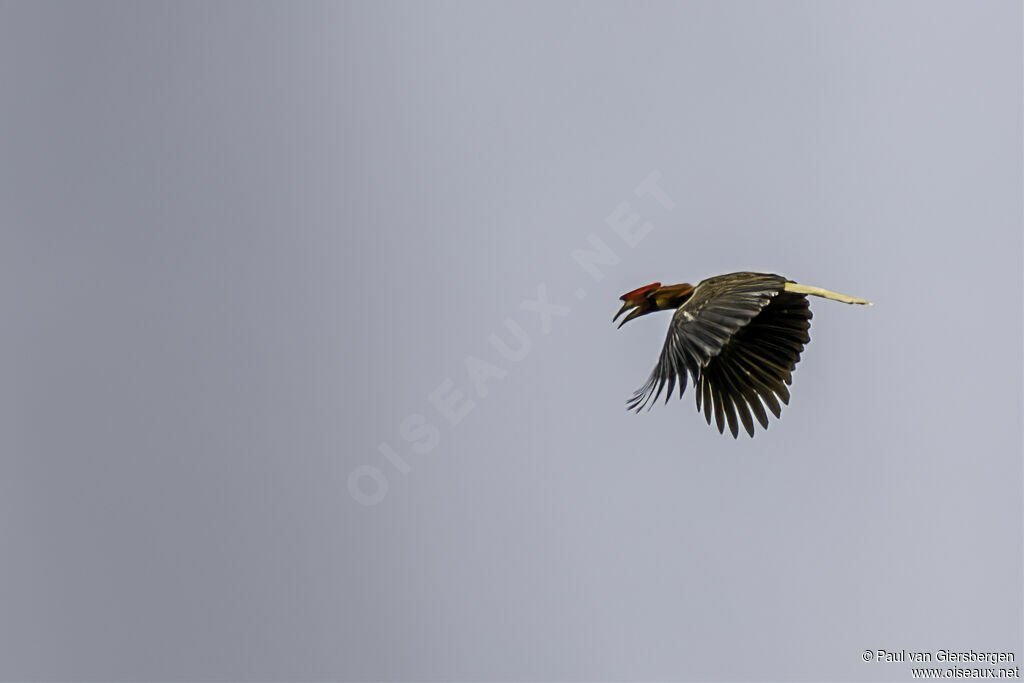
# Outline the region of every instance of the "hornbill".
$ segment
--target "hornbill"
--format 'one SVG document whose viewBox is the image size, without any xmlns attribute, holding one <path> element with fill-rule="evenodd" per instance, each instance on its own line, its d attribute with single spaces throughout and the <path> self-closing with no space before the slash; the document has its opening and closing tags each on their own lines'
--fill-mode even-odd
<svg viewBox="0 0 1024 683">
<path fill-rule="evenodd" d="M 750 436 L 754 436 L 754 418 L 767 430 L 768 422 L 765 406 L 778 418 L 781 412 L 779 401 L 788 405 L 792 373 L 807 342 L 811 341 L 808 332 L 812 315 L 806 295 L 813 295 L 849 304 L 872 305 L 868 301 L 797 283 L 775 274 L 740 272 L 706 278 L 695 287 L 687 283 L 665 286 L 658 282 L 633 290 L 620 297 L 624 304 L 612 321 L 632 309 L 619 325 L 651 312 L 671 309 L 675 311 L 658 362 L 646 383 L 627 402 L 628 409 L 638 411 L 655 401 L 667 385 L 666 404 L 677 384 L 682 398 L 689 376 L 692 382 L 698 411 L 702 410 L 710 426 L 713 412 L 720 434 L 727 422 L 734 438 L 738 437 L 739 421 Z"/>
</svg>

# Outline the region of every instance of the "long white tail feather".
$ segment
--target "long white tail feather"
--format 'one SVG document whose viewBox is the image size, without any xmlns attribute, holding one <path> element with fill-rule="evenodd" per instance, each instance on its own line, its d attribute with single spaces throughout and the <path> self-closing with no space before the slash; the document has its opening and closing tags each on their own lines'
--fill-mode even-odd
<svg viewBox="0 0 1024 683">
<path fill-rule="evenodd" d="M 785 291 L 816 296 L 837 301 L 848 304 L 869 305 L 874 305 L 870 302 L 862 299 L 841 294 L 817 287 L 809 286 L 791 282 L 787 282 L 784 287 Z"/>
</svg>

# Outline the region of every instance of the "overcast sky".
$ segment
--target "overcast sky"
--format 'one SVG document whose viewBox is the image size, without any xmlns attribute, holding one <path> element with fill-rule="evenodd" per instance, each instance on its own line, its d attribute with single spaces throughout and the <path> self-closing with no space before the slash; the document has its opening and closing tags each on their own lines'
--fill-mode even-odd
<svg viewBox="0 0 1024 683">
<path fill-rule="evenodd" d="M 922 2 L 422 3 L 0 2 L 0 527 L 0 680 L 596 680 L 909 681 L 911 664 L 863 662 L 864 649 L 1022 651 L 1022 10 L 1019 2 Z M 670 316 L 654 314 L 614 329 L 619 294 L 651 282 L 691 282 L 731 270 L 761 270 L 875 301 L 873 309 L 813 299 L 812 340 L 795 372 L 790 406 L 756 439 L 723 437 L 696 413 L 691 393 L 636 416 L 624 404 L 656 362 Z"/>
</svg>

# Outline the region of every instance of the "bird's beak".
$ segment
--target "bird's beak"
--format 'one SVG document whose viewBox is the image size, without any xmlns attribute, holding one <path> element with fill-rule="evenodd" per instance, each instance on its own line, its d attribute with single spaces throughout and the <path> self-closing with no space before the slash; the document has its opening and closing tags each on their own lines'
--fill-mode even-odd
<svg viewBox="0 0 1024 683">
<path fill-rule="evenodd" d="M 637 317 L 642 314 L 641 308 L 627 301 L 613 318 L 613 323 L 624 313 L 631 308 L 634 309 L 619 323 L 618 328 L 620 328 L 627 322 Z"/>
<path fill-rule="evenodd" d="M 623 305 L 613 318 L 613 323 L 626 311 L 632 306 L 627 302 L 623 304 Z"/>
</svg>

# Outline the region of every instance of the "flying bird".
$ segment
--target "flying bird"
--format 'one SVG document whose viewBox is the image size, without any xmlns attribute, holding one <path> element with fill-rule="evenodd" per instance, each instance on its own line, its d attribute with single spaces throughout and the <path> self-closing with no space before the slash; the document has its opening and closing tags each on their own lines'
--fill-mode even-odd
<svg viewBox="0 0 1024 683">
<path fill-rule="evenodd" d="M 775 274 L 740 272 L 706 278 L 695 287 L 687 283 L 665 286 L 658 282 L 628 292 L 619 298 L 625 302 L 613 320 L 630 311 L 618 326 L 654 311 L 675 310 L 659 360 L 646 383 L 627 402 L 628 409 L 638 411 L 656 401 L 666 387 L 666 403 L 677 385 L 682 398 L 689 378 L 692 382 L 698 411 L 702 410 L 709 426 L 713 417 L 721 434 L 727 423 L 734 438 L 738 437 L 739 423 L 753 438 L 755 418 L 765 430 L 769 426 L 765 406 L 779 419 L 782 404 L 788 404 L 793 371 L 810 337 L 808 333 L 812 316 L 807 298 L 808 294 L 849 304 L 872 305 L 868 301 L 797 283 Z"/>
</svg>

